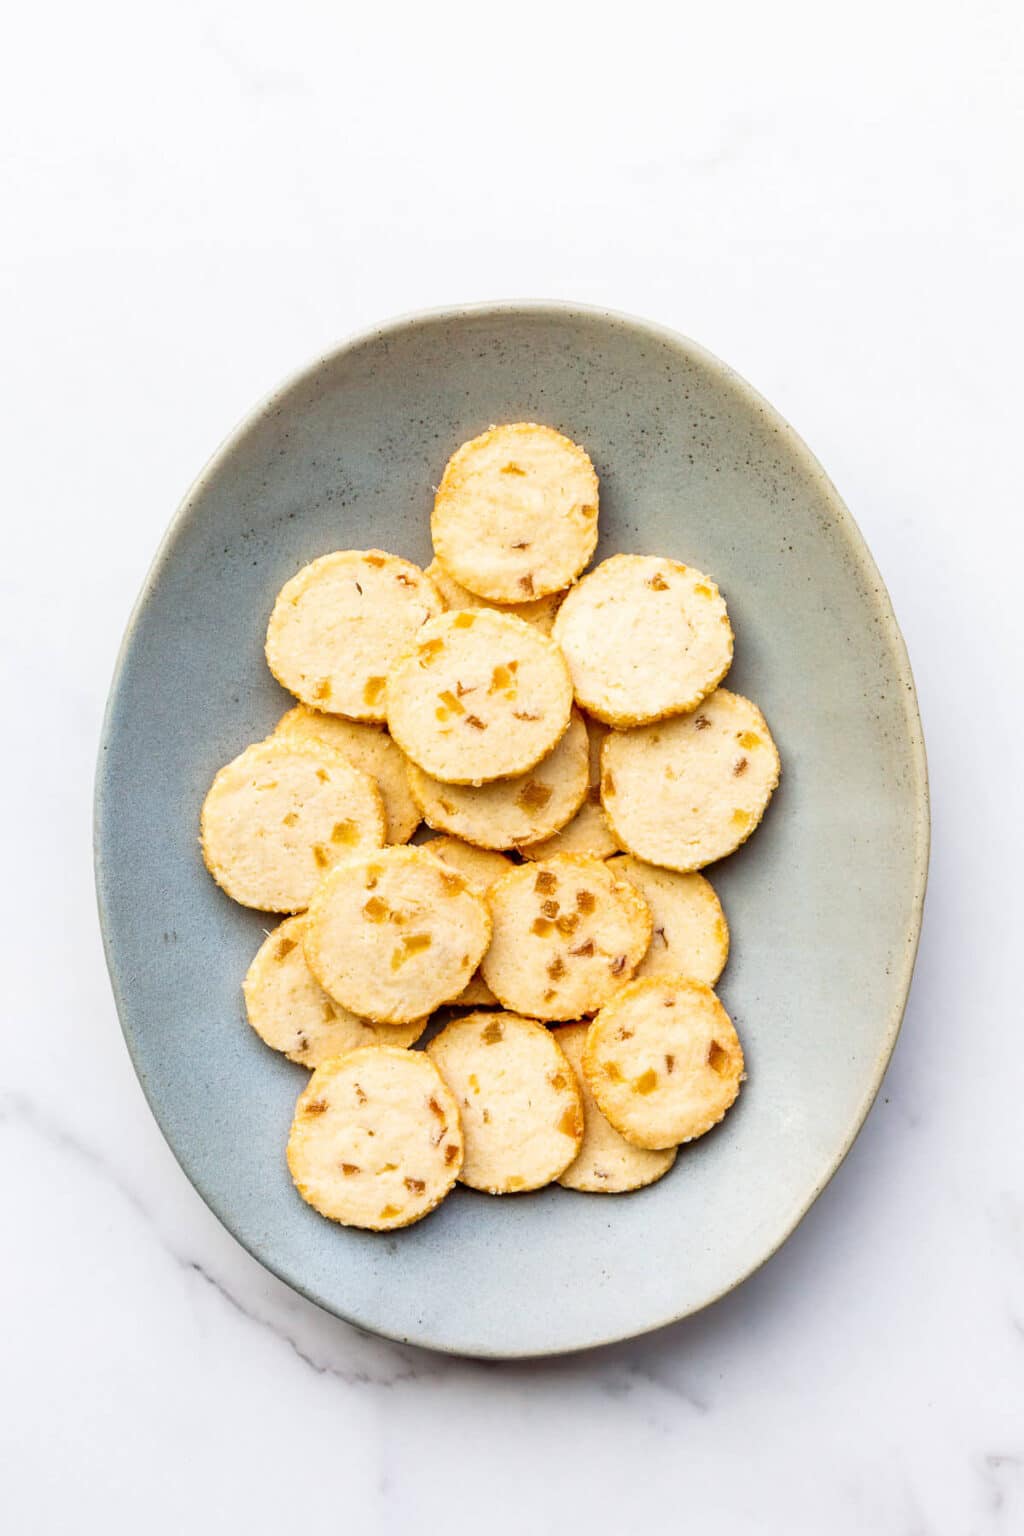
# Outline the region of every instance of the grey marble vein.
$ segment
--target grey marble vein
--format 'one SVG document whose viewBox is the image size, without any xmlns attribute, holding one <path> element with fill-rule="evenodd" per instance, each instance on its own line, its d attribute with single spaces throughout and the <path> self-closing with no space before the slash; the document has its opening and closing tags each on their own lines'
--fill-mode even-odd
<svg viewBox="0 0 1024 1536">
<path fill-rule="evenodd" d="M 1001 1519 L 1004 1512 L 1010 1487 L 1020 1480 L 1024 1465 L 1024 1455 L 998 1452 L 991 1452 L 984 1455 L 981 1468 L 981 1476 L 987 1508 L 992 1515 Z"/>
<path fill-rule="evenodd" d="M 182 1272 L 202 1280 L 238 1315 L 273 1335 L 292 1352 L 295 1358 L 318 1375 L 333 1377 L 348 1385 L 390 1388 L 440 1375 L 445 1367 L 439 1358 L 403 1350 L 401 1346 L 372 1338 L 337 1322 L 339 1339 L 351 1334 L 367 1339 L 374 1351 L 397 1363 L 395 1368 L 378 1370 L 349 1368 L 332 1361 L 316 1358 L 275 1319 L 248 1306 L 222 1278 L 193 1256 L 176 1251 L 159 1230 L 153 1214 L 111 1160 L 24 1095 L 7 1094 L 0 1098 L 0 1125 L 18 1126 L 74 1160 L 117 1193 L 155 1235 L 162 1248 Z"/>
</svg>

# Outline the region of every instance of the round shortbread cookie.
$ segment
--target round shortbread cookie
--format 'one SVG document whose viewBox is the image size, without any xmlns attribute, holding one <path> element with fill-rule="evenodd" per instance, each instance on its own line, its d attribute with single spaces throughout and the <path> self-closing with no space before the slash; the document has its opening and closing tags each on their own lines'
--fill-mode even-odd
<svg viewBox="0 0 1024 1536">
<path fill-rule="evenodd" d="M 451 1189 L 462 1167 L 464 1147 L 457 1103 L 426 1054 L 371 1045 L 319 1065 L 298 1100 L 287 1146 L 287 1162 L 299 1195 L 324 1216 L 343 1225 L 382 1231 L 408 1226 L 433 1210 Z"/>
<path fill-rule="evenodd" d="M 457 871 L 448 869 L 422 846 L 393 847 L 337 866 L 322 882 L 310 906 L 303 945 L 310 970 L 329 995 L 359 1016 L 390 1024 L 412 1022 L 459 995 L 475 971 L 490 940 L 491 924 L 487 903 Z"/>
<path fill-rule="evenodd" d="M 272 737 L 250 747 L 218 772 L 202 806 L 200 829 L 203 858 L 212 876 L 230 897 L 244 905 L 268 911 L 293 912 L 304 909 L 325 872 L 341 858 L 382 847 L 386 822 L 381 795 L 372 779 L 325 743 Z"/>
<path fill-rule="evenodd" d="M 572 689 L 567 666 L 557 646 L 523 621 L 492 610 L 460 610 L 432 620 L 423 627 L 412 650 L 399 660 L 387 680 L 387 715 L 390 732 L 407 756 L 430 776 L 448 782 L 474 785 L 527 772 L 554 748 L 568 726 L 572 703 Z"/>
<path fill-rule="evenodd" d="M 619 990 L 591 1022 L 584 1047 L 583 1072 L 601 1111 L 620 1133 L 637 1148 L 664 1149 L 698 1138 L 719 1122 L 736 1098 L 744 1075 L 744 1055 L 732 1023 L 711 987 L 683 977 L 659 976 L 634 981 Z"/>
<path fill-rule="evenodd" d="M 646 902 L 633 885 L 615 875 L 604 862 L 587 856 L 562 854 L 516 868 L 496 883 L 489 894 L 494 934 L 481 968 L 485 980 L 505 1007 L 538 1019 L 555 1020 L 576 1019 L 599 1008 L 633 974 L 649 945 L 653 923 Z"/>
<path fill-rule="evenodd" d="M 594 552 L 598 534 L 598 478 L 585 450 L 551 428 L 530 423 L 496 426 L 461 446 L 449 460 L 435 498 L 431 529 L 436 556 L 456 581 L 492 601 L 512 604 L 567 588 L 585 567 Z"/>
<path fill-rule="evenodd" d="M 401 1048 L 410 1046 L 424 1032 L 426 1018 L 401 1025 L 374 1024 L 351 1013 L 328 996 L 312 976 L 305 959 L 302 938 L 308 921 L 305 913 L 288 918 L 269 934 L 253 959 L 242 984 L 248 1022 L 265 1043 L 300 1065 L 313 1069 L 326 1060 L 366 1045 L 378 1044 Z"/>
<path fill-rule="evenodd" d="M 583 1140 L 576 1158 L 557 1180 L 564 1188 L 585 1192 L 620 1193 L 635 1190 L 657 1181 L 671 1168 L 677 1155 L 675 1148 L 655 1151 L 635 1147 L 617 1132 L 599 1109 L 582 1070 L 582 1059 L 588 1024 L 581 1022 L 558 1026 L 552 1032 L 574 1071 L 581 1091 L 584 1125 Z"/>
<path fill-rule="evenodd" d="M 683 872 L 696 870 L 735 851 L 754 831 L 780 778 L 779 756 L 761 711 L 745 698 L 720 688 L 693 713 L 626 732 L 611 732 L 602 751 L 602 799 L 613 834 L 626 849 L 647 862 Z"/>
<path fill-rule="evenodd" d="M 720 901 L 709 881 L 698 873 L 682 873 L 648 864 L 629 855 L 619 855 L 609 860 L 609 867 L 635 885 L 648 902 L 654 925 L 649 949 L 636 972 L 636 978 L 667 974 L 682 975 L 714 987 L 724 967 L 729 953 L 729 931 Z"/>
<path fill-rule="evenodd" d="M 537 842 L 521 846 L 518 851 L 527 859 L 542 859 L 561 852 L 583 854 L 605 859 L 620 850 L 612 835 L 600 799 L 600 757 L 602 744 L 609 728 L 602 723 L 588 718 L 586 724 L 589 747 L 589 786 L 586 798 L 574 817 L 564 826 L 552 835 Z"/>
<path fill-rule="evenodd" d="M 485 896 L 495 881 L 515 865 L 505 855 L 478 847 L 451 836 L 441 836 L 421 845 L 449 867 L 458 870 L 472 887 Z M 477 969 L 461 993 L 452 1000 L 452 1006 L 484 1007 L 497 1005 L 497 1000 Z"/>
<path fill-rule="evenodd" d="M 412 644 L 421 625 L 445 609 L 439 594 L 419 566 L 383 551 L 349 551 L 326 554 L 303 568 L 282 587 L 271 615 L 266 636 L 266 658 L 271 671 L 282 685 L 311 707 L 357 720 L 383 721 L 386 677 L 396 659 Z"/>
<path fill-rule="evenodd" d="M 408 766 L 408 780 L 411 792 L 428 824 L 488 850 L 514 848 L 555 831 L 571 820 L 587 793 L 587 733 L 580 714 L 574 711 L 568 728 L 552 752 L 524 774 L 475 786 L 449 784 L 432 778 L 410 762 Z"/>
<path fill-rule="evenodd" d="M 406 772 L 406 759 L 383 725 L 348 720 L 338 716 L 331 716 L 301 704 L 286 712 L 275 729 L 274 736 L 288 735 L 303 740 L 322 740 L 337 750 L 355 766 L 372 777 L 381 793 L 385 812 L 387 844 L 401 844 L 409 841 L 420 822 L 420 812 L 409 790 Z"/>
<path fill-rule="evenodd" d="M 444 835 L 436 837 L 420 845 L 448 866 L 462 874 L 473 888 L 485 896 L 496 881 L 516 865 L 502 853 L 476 846 L 457 837 Z"/>
<path fill-rule="evenodd" d="M 459 1179 L 468 1186 L 494 1195 L 537 1189 L 555 1180 L 576 1156 L 583 1136 L 583 1108 L 575 1075 L 551 1032 L 535 1021 L 507 1012 L 475 1013 L 451 1021 L 425 1048 L 458 1102 L 465 1141 L 465 1158 Z"/>
<path fill-rule="evenodd" d="M 551 836 L 535 843 L 521 845 L 518 851 L 528 860 L 545 859 L 557 853 L 569 853 L 587 855 L 604 859 L 619 851 L 618 844 L 613 840 L 602 806 L 588 795 L 578 812 L 566 826 Z"/>
<path fill-rule="evenodd" d="M 425 573 L 440 594 L 447 610 L 493 608 L 522 619 L 546 635 L 550 635 L 556 613 L 565 595 L 563 591 L 554 592 L 528 602 L 509 604 L 495 604 L 486 598 L 479 596 L 457 582 L 436 558 L 426 568 Z"/>
<path fill-rule="evenodd" d="M 456 997 L 452 999 L 448 1006 L 455 1007 L 470 1007 L 474 1008 L 489 1007 L 500 1007 L 499 1001 L 483 979 L 479 968 L 470 979 L 463 991 Z"/>
<path fill-rule="evenodd" d="M 634 726 L 692 709 L 716 687 L 731 665 L 734 641 L 725 606 L 714 581 L 693 568 L 661 557 L 618 554 L 602 562 L 570 591 L 560 609 L 552 632 L 568 660 L 577 700 L 585 710 L 615 727 Z"/>
</svg>

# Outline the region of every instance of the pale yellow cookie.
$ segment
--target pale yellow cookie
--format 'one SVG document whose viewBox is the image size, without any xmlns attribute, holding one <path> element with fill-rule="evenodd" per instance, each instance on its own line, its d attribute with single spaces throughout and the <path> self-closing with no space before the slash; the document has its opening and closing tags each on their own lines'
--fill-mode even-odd
<svg viewBox="0 0 1024 1536">
<path fill-rule="evenodd" d="M 729 949 L 729 931 L 719 899 L 709 881 L 697 872 L 684 874 L 648 864 L 629 855 L 619 855 L 609 860 L 609 867 L 636 886 L 647 901 L 652 913 L 653 929 L 650 947 L 636 972 L 636 978 L 665 974 L 682 975 L 714 987 L 726 963 Z"/>
<path fill-rule="evenodd" d="M 320 879 L 339 859 L 383 846 L 385 822 L 382 798 L 373 780 L 324 743 L 272 738 L 252 746 L 218 772 L 201 811 L 201 848 L 208 870 L 226 893 L 241 904 L 269 911 L 293 912 L 305 909 Z"/>
<path fill-rule="evenodd" d="M 385 552 L 347 550 L 324 555 L 299 571 L 281 590 L 271 615 L 266 638 L 266 658 L 271 671 L 280 683 L 310 707 L 358 720 L 383 721 L 386 677 L 394 662 L 413 642 L 423 622 L 443 612 L 444 604 L 432 583 L 418 566 Z"/>
<path fill-rule="evenodd" d="M 567 825 L 551 836 L 535 843 L 519 845 L 518 850 L 526 860 L 545 859 L 556 853 L 573 853 L 605 858 L 618 851 L 618 845 L 612 838 L 602 806 L 588 796 L 577 813 Z"/>
<path fill-rule="evenodd" d="M 495 882 L 516 865 L 502 853 L 483 848 L 464 841 L 455 836 L 438 836 L 420 845 L 448 866 L 462 874 L 473 888 L 485 896 Z"/>
<path fill-rule="evenodd" d="M 701 572 L 666 558 L 620 554 L 603 561 L 569 592 L 558 613 L 553 632 L 569 663 L 577 702 L 590 713 L 614 727 L 632 726 L 690 710 L 715 689 L 732 662 L 733 637 L 724 603 L 714 582 Z"/>
<path fill-rule="evenodd" d="M 595 1017 L 588 1031 L 583 1054 L 583 1073 L 602 1113 L 628 1141 L 640 1148 L 665 1149 L 700 1137 L 720 1121 L 736 1098 L 744 1075 L 743 1051 L 731 1021 L 711 987 L 676 975 L 639 979 L 620 989 Z"/>
<path fill-rule="evenodd" d="M 493 608 L 524 620 L 546 635 L 550 635 L 555 616 L 565 593 L 558 591 L 528 602 L 499 605 L 479 596 L 457 582 L 436 558 L 426 568 L 426 573 L 440 594 L 447 610 Z"/>
<path fill-rule="evenodd" d="M 464 610 L 445 614 L 424 624 L 411 651 L 395 664 L 387 683 L 387 718 L 391 734 L 408 757 L 430 776 L 451 783 L 478 784 L 527 772 L 554 748 L 569 724 L 573 692 L 566 663 L 556 645 L 521 620 L 491 610 Z"/>
<path fill-rule="evenodd" d="M 432 1211 L 450 1190 L 462 1167 L 464 1147 L 456 1101 L 425 1053 L 370 1045 L 319 1065 L 298 1100 L 286 1150 L 289 1169 L 300 1196 L 325 1217 L 347 1226 L 383 1231 L 410 1225 Z"/>
<path fill-rule="evenodd" d="M 653 922 L 647 904 L 633 885 L 617 877 L 603 861 L 584 856 L 562 854 L 514 869 L 495 884 L 489 896 L 493 922 L 493 940 L 481 966 L 484 979 L 505 1007 L 542 1020 L 575 1019 L 598 1008 L 633 974 L 649 945 Z"/>
<path fill-rule="evenodd" d="M 596 546 L 598 530 L 598 478 L 584 449 L 550 428 L 526 422 L 493 427 L 457 450 L 448 463 L 436 495 L 431 525 L 435 554 L 457 582 L 498 603 L 518 603 L 568 587 L 588 563 Z"/>
<path fill-rule="evenodd" d="M 410 1023 L 458 996 L 473 975 L 488 944 L 492 926 L 486 902 L 457 871 L 448 869 L 422 846 L 390 847 L 375 855 L 349 860 L 332 870 L 319 887 L 310 906 L 303 947 L 311 972 L 330 996 L 358 1015 L 382 1023 Z"/>
<path fill-rule="evenodd" d="M 557 1180 L 564 1188 L 585 1192 L 620 1193 L 638 1189 L 657 1181 L 672 1167 L 676 1157 L 676 1148 L 654 1151 L 635 1147 L 617 1132 L 599 1109 L 582 1071 L 582 1059 L 588 1024 L 581 1022 L 562 1025 L 551 1031 L 576 1074 L 581 1093 L 584 1125 L 583 1140 L 576 1158 Z"/>
<path fill-rule="evenodd" d="M 470 1007 L 475 1008 L 499 1006 L 498 1000 L 483 979 L 479 967 L 461 993 L 451 1000 L 450 1007 Z"/>
<path fill-rule="evenodd" d="M 465 1158 L 460 1178 L 466 1185 L 495 1195 L 537 1189 L 555 1180 L 576 1156 L 583 1134 L 583 1112 L 576 1078 L 552 1033 L 535 1021 L 506 1012 L 476 1013 L 454 1020 L 427 1044 L 427 1052 L 458 1101 L 465 1142 Z"/>
<path fill-rule="evenodd" d="M 695 711 L 628 732 L 611 732 L 602 751 L 602 799 L 613 833 L 624 848 L 647 862 L 684 872 L 696 870 L 733 852 L 757 827 L 780 776 L 779 756 L 762 713 L 751 701 L 720 688 Z"/>
<path fill-rule="evenodd" d="M 421 845 L 449 867 L 458 870 L 472 887 L 485 896 L 495 881 L 515 865 L 501 853 L 477 847 L 452 836 L 441 836 Z M 495 1006 L 498 1001 L 477 970 L 460 994 L 452 1000 L 452 1006 L 469 1006 L 476 1007 Z"/>
<path fill-rule="evenodd" d="M 420 812 L 409 790 L 406 772 L 406 759 L 383 725 L 352 721 L 338 716 L 330 716 L 301 704 L 287 712 L 278 723 L 274 736 L 287 735 L 306 740 L 314 739 L 326 742 L 374 780 L 382 796 L 386 822 L 386 842 L 390 844 L 407 843 L 420 823 Z"/>
<path fill-rule="evenodd" d="M 587 734 L 580 714 L 574 712 L 568 729 L 552 752 L 526 773 L 477 786 L 455 785 L 432 778 L 410 762 L 407 772 L 410 790 L 428 824 L 486 849 L 516 848 L 566 824 L 574 815 L 587 793 Z"/>
<path fill-rule="evenodd" d="M 308 918 L 303 914 L 288 918 L 269 934 L 253 959 L 242 985 L 248 1021 L 265 1043 L 304 1067 L 315 1068 L 326 1060 L 367 1044 L 380 1044 L 401 1048 L 410 1046 L 422 1034 L 427 1022 L 425 1018 L 402 1025 L 378 1025 L 352 1014 L 328 996 L 309 972 L 301 942 Z"/>
<path fill-rule="evenodd" d="M 600 799 L 600 751 L 609 727 L 588 717 L 586 725 L 589 748 L 590 776 L 587 796 L 574 817 L 552 835 L 536 842 L 521 845 L 518 850 L 525 859 L 543 859 L 560 852 L 586 854 L 605 859 L 620 850 L 612 835 Z"/>
</svg>

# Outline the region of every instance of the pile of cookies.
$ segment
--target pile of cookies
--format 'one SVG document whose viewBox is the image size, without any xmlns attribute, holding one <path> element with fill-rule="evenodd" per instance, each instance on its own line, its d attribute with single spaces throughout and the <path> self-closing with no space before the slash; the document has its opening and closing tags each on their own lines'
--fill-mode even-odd
<svg viewBox="0 0 1024 1536">
<path fill-rule="evenodd" d="M 723 597 L 710 577 L 669 558 L 616 554 L 583 575 L 598 539 L 598 479 L 586 451 L 549 427 L 522 423 L 494 427 L 453 454 L 437 491 L 431 525 L 436 559 L 426 570 L 384 551 L 340 551 L 313 560 L 282 588 L 270 616 L 265 655 L 275 678 L 298 699 L 269 738 L 249 747 L 218 773 L 201 810 L 201 846 L 208 869 L 229 897 L 249 907 L 287 915 L 262 944 L 243 982 L 247 1017 L 264 1042 L 313 1072 L 297 1103 L 286 1155 L 299 1194 L 321 1214 L 347 1225 L 388 1231 L 426 1216 L 458 1182 L 495 1195 L 558 1183 L 569 1189 L 613 1193 L 642 1188 L 671 1168 L 678 1147 L 717 1125 L 737 1096 L 745 1062 L 734 1027 L 712 989 L 728 957 L 728 927 L 713 888 L 697 871 L 734 851 L 756 828 L 779 778 L 779 756 L 758 707 L 719 686 L 732 661 L 733 637 Z M 423 1050 L 411 1050 L 441 1007 L 447 1020 Z M 412 844 L 422 821 L 438 836 Z"/>
</svg>

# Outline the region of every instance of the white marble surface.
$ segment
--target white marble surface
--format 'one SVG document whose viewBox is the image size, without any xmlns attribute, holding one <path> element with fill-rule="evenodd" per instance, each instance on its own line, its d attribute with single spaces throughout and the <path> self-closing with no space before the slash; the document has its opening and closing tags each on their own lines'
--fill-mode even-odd
<svg viewBox="0 0 1024 1536">
<path fill-rule="evenodd" d="M 730 1536 L 985 1536 L 1024 1530 L 1024 1159 L 1022 1141 L 1020 487 L 1022 11 L 1016 3 L 730 4 L 627 8 L 606 25 L 594 5 L 438 6 L 58 4 L 11 13 L 1 63 L 3 533 L 0 661 L 5 674 L 3 1050 L 0 1054 L 0 1465 L 4 1529 L 13 1533 L 247 1531 L 552 1533 L 711 1530 Z M 121 631 L 157 541 L 181 492 L 225 431 L 279 377 L 348 331 L 420 305 L 521 295 L 574 298 L 647 314 L 695 336 L 750 378 L 804 434 L 849 500 L 888 581 L 916 669 L 930 750 L 935 840 L 926 929 L 905 1029 L 881 1098 L 847 1164 L 783 1253 L 737 1293 L 702 1316 L 646 1340 L 558 1363 L 483 1367 L 366 1339 L 287 1292 L 232 1242 L 188 1186 L 150 1118 L 121 1043 L 96 931 L 90 863 L 90 786 L 99 719 Z"/>
</svg>

